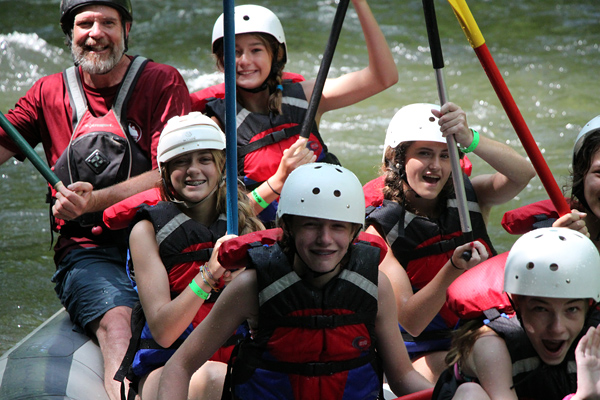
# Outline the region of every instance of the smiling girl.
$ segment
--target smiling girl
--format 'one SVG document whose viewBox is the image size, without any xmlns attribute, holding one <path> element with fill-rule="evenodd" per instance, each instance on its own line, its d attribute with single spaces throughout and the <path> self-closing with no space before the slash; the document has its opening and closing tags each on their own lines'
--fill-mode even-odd
<svg viewBox="0 0 600 400">
<path fill-rule="evenodd" d="M 325 112 L 352 105 L 384 90 L 397 82 L 398 72 L 391 52 L 366 0 L 352 0 L 364 34 L 369 60 L 368 67 L 326 80 L 308 139 L 299 139 L 299 134 L 315 84 L 315 80 L 295 82 L 283 78 L 283 70 L 288 58 L 288 52 L 283 27 L 275 14 L 266 8 L 255 5 L 244 5 L 235 7 L 236 55 L 238 174 L 252 192 L 251 200 L 263 221 L 275 221 L 276 203 L 268 207 L 278 198 L 287 176 L 298 166 L 315 160 L 340 164 L 336 157 L 329 153 L 318 129 L 319 121 Z M 212 47 L 219 69 L 223 71 L 223 14 L 213 26 Z M 206 113 L 218 122 L 225 129 L 225 99 L 211 99 L 206 105 Z M 198 91 L 192 95 L 192 103 L 197 104 Z"/>
<path fill-rule="evenodd" d="M 480 135 L 468 127 L 465 111 L 451 102 L 441 107 L 431 104 L 411 104 L 400 109 L 389 124 L 384 146 L 383 183 L 383 203 L 369 213 L 367 220 L 367 232 L 377 234 L 387 240 L 390 250 L 380 267 L 391 280 L 396 298 L 398 317 L 406 344 L 416 369 L 433 382 L 445 368 L 444 357 L 450 343 L 449 333 L 458 320 L 444 305 L 446 289 L 463 272 L 495 253 L 486 229 L 486 223 L 492 206 L 508 201 L 521 191 L 535 174 L 531 164 L 509 147 Z M 453 134 L 463 153 L 472 152 L 480 157 L 498 172 L 488 175 L 479 175 L 470 180 L 465 175 L 465 189 L 475 241 L 466 244 L 462 235 L 456 199 L 451 178 L 451 167 L 446 140 L 447 135 Z M 467 250 L 472 251 L 472 258 L 467 262 L 460 256 Z"/>
<path fill-rule="evenodd" d="M 180 344 L 209 312 L 222 287 L 230 282 L 239 272 L 225 271 L 216 259 L 216 250 L 228 237 L 226 233 L 225 140 L 224 134 L 211 119 L 200 113 L 193 112 L 188 115 L 170 119 L 161 135 L 157 151 L 157 159 L 162 179 L 161 186 L 163 201 L 154 206 L 144 206 L 137 213 L 130 237 L 130 273 L 137 287 L 146 323 L 141 333 L 140 342 L 146 343 L 137 347 L 128 378 L 139 388 L 138 392 L 143 400 L 155 399 L 162 367 Z M 212 356 L 211 361 L 194 377 L 197 384 L 190 398 L 219 399 L 231 348 L 223 348 Z M 239 229 L 243 234 L 264 228 L 255 216 L 243 191 L 239 190 L 237 194 L 239 206 Z"/>
</svg>

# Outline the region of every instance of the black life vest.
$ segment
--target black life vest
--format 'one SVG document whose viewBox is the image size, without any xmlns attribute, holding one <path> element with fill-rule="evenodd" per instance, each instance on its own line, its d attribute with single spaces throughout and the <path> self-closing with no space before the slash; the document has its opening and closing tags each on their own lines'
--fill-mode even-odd
<svg viewBox="0 0 600 400">
<path fill-rule="evenodd" d="M 513 369 L 513 382 L 518 398 L 524 400 L 562 400 L 566 395 L 577 392 L 577 369 L 575 359 L 575 349 L 579 341 L 590 325 L 586 323 L 580 334 L 573 343 L 562 363 L 558 365 L 551 366 L 546 364 L 540 359 L 517 318 L 513 317 L 509 319 L 496 313 L 496 318 L 488 313 L 486 315 L 490 321 L 486 324 L 504 339 L 511 358 Z"/>
<path fill-rule="evenodd" d="M 456 247 L 466 243 L 466 237 L 462 234 L 456 197 L 452 196 L 447 200 L 446 207 L 438 219 L 434 220 L 409 212 L 401 205 L 394 201 L 384 200 L 381 207 L 367 207 L 366 224 L 375 226 L 379 232 L 383 233 L 394 255 L 406 271 L 415 292 L 427 285 L 451 257 Z M 439 314 L 419 337 L 413 337 L 403 330 L 403 335 L 407 348 L 411 354 L 436 350 L 447 349 L 450 343 L 449 328 L 454 328 L 459 319 L 445 304 Z M 488 235 L 484 220 L 479 207 L 474 189 L 469 179 L 465 176 L 464 182 L 474 239 L 482 241 L 491 257 L 497 254 Z"/>
<path fill-rule="evenodd" d="M 259 297 L 259 324 L 256 336 L 241 343 L 237 354 L 231 366 L 225 393 L 236 399 L 262 399 L 268 397 L 267 393 L 276 392 L 284 399 L 304 399 L 308 398 L 335 399 L 377 399 L 381 392 L 382 384 L 381 367 L 376 353 L 375 320 L 377 314 L 379 249 L 360 242 L 351 246 L 351 255 L 348 265 L 322 289 L 314 288 L 306 283 L 298 276 L 277 244 L 269 247 L 257 247 L 249 250 L 250 266 L 256 268 Z"/>
<path fill-rule="evenodd" d="M 226 218 L 223 214 L 209 227 L 195 221 L 186 215 L 173 203 L 163 201 L 154 206 L 143 205 L 135 216 L 132 225 L 142 220 L 149 220 L 153 225 L 161 259 L 168 273 L 172 299 L 178 296 L 198 273 L 200 266 L 209 260 L 216 240 L 226 234 Z M 137 386 L 139 379 L 155 369 L 163 366 L 191 332 L 207 315 L 220 292 L 212 292 L 210 297 L 203 303 L 193 321 L 173 344 L 168 348 L 160 347 L 153 338 L 140 305 L 135 307 L 132 316 L 132 337 L 125 357 L 115 379 L 122 381 L 126 377 Z M 246 327 L 241 327 L 211 359 L 227 362 L 235 344 L 247 333 Z M 130 256 L 128 262 L 128 270 L 130 278 L 135 287 L 135 270 Z"/>
</svg>

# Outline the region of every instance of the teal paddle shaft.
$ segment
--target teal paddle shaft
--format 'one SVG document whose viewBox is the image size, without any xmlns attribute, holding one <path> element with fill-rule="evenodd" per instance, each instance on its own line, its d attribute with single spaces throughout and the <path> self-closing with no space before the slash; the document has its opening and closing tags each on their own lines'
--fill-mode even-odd
<svg viewBox="0 0 600 400">
<path fill-rule="evenodd" d="M 0 113 L 0 125 L 4 130 L 36 168 L 51 185 L 56 188 L 58 184 L 63 184 L 60 180 L 50 168 L 38 155 L 35 151 L 16 129 L 3 113 Z"/>
</svg>

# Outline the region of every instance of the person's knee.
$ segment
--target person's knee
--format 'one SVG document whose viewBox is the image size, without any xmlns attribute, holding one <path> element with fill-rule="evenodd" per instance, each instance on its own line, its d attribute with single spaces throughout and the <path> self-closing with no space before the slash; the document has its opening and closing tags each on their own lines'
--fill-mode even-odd
<svg viewBox="0 0 600 400">
<path fill-rule="evenodd" d="M 129 338 L 131 335 L 131 308 L 123 306 L 119 306 L 109 310 L 102 316 L 91 323 L 90 324 L 90 328 L 101 341 L 101 337 L 109 337 L 113 340 L 120 338 Z"/>
<path fill-rule="evenodd" d="M 227 371 L 227 364 L 220 362 L 215 362 L 209 361 L 202 366 L 191 378 L 189 392 L 189 399 L 220 399 Z"/>
<path fill-rule="evenodd" d="M 483 388 L 477 383 L 468 382 L 460 385 L 457 390 L 453 399 L 454 400 L 466 399 L 477 400 L 490 400 L 490 398 Z"/>
</svg>

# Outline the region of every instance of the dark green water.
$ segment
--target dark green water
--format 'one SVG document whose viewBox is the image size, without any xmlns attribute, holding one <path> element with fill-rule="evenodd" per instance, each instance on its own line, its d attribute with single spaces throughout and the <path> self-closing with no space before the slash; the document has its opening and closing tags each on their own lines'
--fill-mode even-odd
<svg viewBox="0 0 600 400">
<path fill-rule="evenodd" d="M 470 0 L 469 5 L 496 62 L 550 168 L 561 186 L 566 182 L 573 142 L 581 126 L 600 113 L 597 72 L 600 67 L 600 1 L 594 0 Z M 29 162 L 18 163 L 11 160 L 0 168 L 0 354 L 8 349 L 60 307 L 49 280 L 54 270 L 50 245 L 44 182 Z M 438 102 L 436 83 L 429 52 L 421 1 L 371 0 L 370 4 L 394 54 L 400 76 L 399 83 L 385 92 L 354 106 L 326 114 L 321 124 L 321 131 L 331 150 L 365 182 L 375 177 L 380 160 L 385 130 L 394 112 L 404 104 L 416 102 Z M 210 40 L 213 24 L 223 7 L 219 1 L 133 0 L 135 18 L 130 43 L 130 54 L 140 54 L 179 68 L 192 92 L 210 85 L 221 79 L 210 56 Z M 59 71 L 70 64 L 70 55 L 64 50 L 62 33 L 58 25 L 59 0 L 22 0 L 18 2 L 0 0 L 0 109 L 5 112 L 41 76 Z M 435 1 L 446 66 L 444 70 L 449 98 L 467 111 L 470 125 L 486 135 L 515 147 L 521 154 L 525 153 L 475 55 L 468 43 L 448 3 Z M 290 52 L 287 70 L 301 73 L 310 78 L 316 76 L 335 10 L 336 3 L 329 1 L 272 0 L 258 3 L 272 9 L 282 19 Z M 329 75 L 334 76 L 363 67 L 368 63 L 362 35 L 354 10 L 350 7 Z M 516 238 L 505 233 L 499 225 L 504 211 L 548 197 L 536 177 L 517 199 L 493 210 L 489 230 L 499 252 L 508 250 Z M 473 160 L 475 174 L 492 172 L 475 156 Z"/>
</svg>

